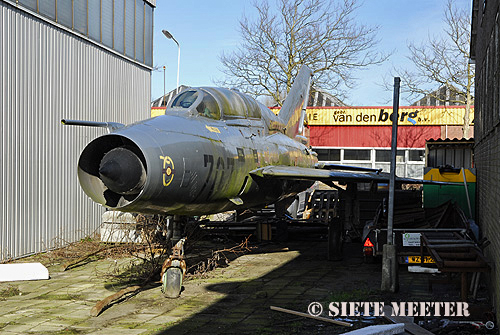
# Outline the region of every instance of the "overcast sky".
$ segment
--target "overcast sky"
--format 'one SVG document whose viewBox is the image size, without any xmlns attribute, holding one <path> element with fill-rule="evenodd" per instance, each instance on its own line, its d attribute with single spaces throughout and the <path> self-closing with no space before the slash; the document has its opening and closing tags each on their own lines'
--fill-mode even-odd
<svg viewBox="0 0 500 335">
<path fill-rule="evenodd" d="M 180 62 L 180 84 L 191 86 L 215 86 L 214 79 L 222 78 L 221 65 L 218 57 L 224 52 L 230 52 L 240 44 L 239 26 L 238 22 L 243 14 L 249 17 L 256 15 L 250 0 L 214 0 L 210 1 L 190 0 L 158 0 L 154 20 L 154 66 L 161 67 L 166 65 L 166 91 L 168 92 L 176 87 L 177 64 L 177 45 L 162 34 L 162 29 L 168 30 L 180 44 L 181 53 Z M 358 22 L 373 26 L 379 26 L 378 38 L 380 42 L 377 47 L 381 50 L 394 52 L 390 59 L 382 65 L 370 67 L 355 73 L 358 79 L 356 87 L 348 92 L 347 104 L 355 106 L 369 106 L 392 105 L 392 91 L 385 91 L 381 86 L 384 75 L 394 67 L 410 66 L 406 58 L 408 54 L 407 47 L 408 42 L 422 43 L 431 35 L 441 34 L 443 27 L 442 17 L 446 0 L 364 0 L 356 15 Z M 163 69 L 152 73 L 152 101 L 163 94 Z M 456 0 L 460 7 L 470 8 L 472 0 Z M 403 99 L 401 105 L 408 104 Z"/>
</svg>

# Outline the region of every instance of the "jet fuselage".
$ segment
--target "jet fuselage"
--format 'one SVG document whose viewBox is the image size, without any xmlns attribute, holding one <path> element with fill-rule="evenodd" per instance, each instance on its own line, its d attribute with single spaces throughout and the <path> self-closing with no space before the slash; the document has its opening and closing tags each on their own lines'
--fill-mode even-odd
<svg viewBox="0 0 500 335">
<path fill-rule="evenodd" d="M 126 126 L 92 141 L 85 149 L 80 157 L 78 173 L 82 188 L 95 201 L 109 208 L 122 211 L 157 214 L 197 215 L 263 206 L 294 195 L 311 185 L 312 181 L 288 180 L 267 180 L 249 175 L 250 171 L 269 165 L 281 165 L 307 167 L 313 167 L 318 160 L 305 145 L 285 135 L 285 125 L 266 107 L 247 96 L 235 91 L 211 88 L 201 88 L 184 91 L 172 102 L 164 115 Z"/>
</svg>

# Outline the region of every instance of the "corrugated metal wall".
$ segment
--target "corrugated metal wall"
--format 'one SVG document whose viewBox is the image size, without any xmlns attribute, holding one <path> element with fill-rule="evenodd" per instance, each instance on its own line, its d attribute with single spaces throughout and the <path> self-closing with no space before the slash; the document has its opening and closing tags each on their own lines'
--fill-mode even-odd
<svg viewBox="0 0 500 335">
<path fill-rule="evenodd" d="M 101 48 L 90 42 L 0 1 L 0 105 L 2 114 L 0 120 L 0 260 L 27 255 L 77 240 L 92 232 L 98 227 L 103 209 L 89 200 L 79 186 L 76 168 L 79 155 L 86 143 L 106 131 L 100 128 L 62 126 L 60 122 L 62 118 L 130 123 L 148 117 L 151 92 L 149 70 Z"/>
</svg>

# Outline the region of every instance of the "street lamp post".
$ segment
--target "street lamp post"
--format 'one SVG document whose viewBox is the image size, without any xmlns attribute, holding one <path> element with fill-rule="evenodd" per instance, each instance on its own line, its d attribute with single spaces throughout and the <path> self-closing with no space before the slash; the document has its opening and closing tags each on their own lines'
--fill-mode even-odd
<svg viewBox="0 0 500 335">
<path fill-rule="evenodd" d="M 166 30 L 162 30 L 162 33 L 169 39 L 171 39 L 177 44 L 178 48 L 178 52 L 177 77 L 177 86 L 176 93 L 178 93 L 179 89 L 179 77 L 180 59 L 180 46 L 178 42 L 173 36 L 171 33 Z"/>
<path fill-rule="evenodd" d="M 164 92 L 162 102 L 162 107 L 165 103 L 166 106 L 165 100 L 166 90 L 166 80 L 165 76 L 166 70 L 166 66 L 163 66 L 164 82 Z"/>
</svg>

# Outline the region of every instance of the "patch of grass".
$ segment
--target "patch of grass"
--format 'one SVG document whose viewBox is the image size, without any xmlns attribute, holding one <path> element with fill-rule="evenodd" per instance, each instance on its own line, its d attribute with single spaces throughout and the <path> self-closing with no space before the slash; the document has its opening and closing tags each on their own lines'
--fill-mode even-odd
<svg viewBox="0 0 500 335">
<path fill-rule="evenodd" d="M 81 296 L 77 294 L 53 294 L 47 293 L 37 297 L 37 299 L 50 300 L 81 300 Z"/>
<path fill-rule="evenodd" d="M 151 335 L 160 333 L 165 332 L 171 327 L 175 325 L 177 323 L 179 323 L 179 321 L 171 321 L 164 324 L 159 327 L 156 327 L 148 330 L 147 333 L 142 333 L 140 334 L 147 335 Z"/>
<path fill-rule="evenodd" d="M 96 240 L 91 236 L 89 235 L 85 237 L 81 239 L 80 238 L 80 242 L 92 242 Z"/>
<path fill-rule="evenodd" d="M 4 289 L 0 290 L 0 300 L 5 300 L 5 298 L 16 296 L 20 295 L 21 292 L 17 286 L 9 285 Z"/>
<path fill-rule="evenodd" d="M 141 325 L 140 323 L 133 323 L 129 324 L 123 325 L 124 328 L 130 329 L 134 329 Z"/>
<path fill-rule="evenodd" d="M 54 331 L 44 332 L 44 335 L 64 335 L 68 334 L 69 335 L 73 335 L 82 334 L 83 332 L 83 331 L 70 327 L 62 330 L 56 331 Z"/>
</svg>

